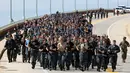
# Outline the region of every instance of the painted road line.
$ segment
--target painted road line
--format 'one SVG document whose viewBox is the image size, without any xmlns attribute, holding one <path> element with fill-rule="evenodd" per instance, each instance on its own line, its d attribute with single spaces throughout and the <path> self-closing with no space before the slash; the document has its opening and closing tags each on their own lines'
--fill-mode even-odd
<svg viewBox="0 0 130 73">
<path fill-rule="evenodd" d="M 108 72 L 111 73 L 119 73 L 117 72 Z"/>
<path fill-rule="evenodd" d="M 109 66 L 106 70 L 106 72 L 111 73 L 119 73 L 117 72 L 112 72 L 112 68 L 110 67 Z"/>
<path fill-rule="evenodd" d="M 46 70 L 43 70 L 44 73 L 50 73 Z"/>
<path fill-rule="evenodd" d="M 114 23 L 109 27 L 107 31 L 107 34 L 110 39 L 111 39 L 110 32 L 111 28 L 115 25 L 117 25 L 115 23 L 117 23 L 119 21 L 121 20 L 118 20 L 117 22 Z M 128 24 L 124 26 L 126 26 L 126 33 L 127 35 L 125 36 L 130 37 L 130 34 L 128 32 Z M 128 56 L 130 56 L 130 53 L 127 53 Z"/>
<path fill-rule="evenodd" d="M 109 66 L 106 70 L 106 72 L 112 72 L 112 68 L 110 67 Z"/>
</svg>

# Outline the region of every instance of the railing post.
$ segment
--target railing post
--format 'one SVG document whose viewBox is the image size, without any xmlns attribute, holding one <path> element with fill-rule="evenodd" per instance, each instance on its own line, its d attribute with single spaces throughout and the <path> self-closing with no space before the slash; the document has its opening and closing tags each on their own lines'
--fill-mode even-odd
<svg viewBox="0 0 130 73">
<path fill-rule="evenodd" d="M 12 0 L 10 0 L 10 22 L 12 23 L 14 21 L 12 17 Z"/>
</svg>

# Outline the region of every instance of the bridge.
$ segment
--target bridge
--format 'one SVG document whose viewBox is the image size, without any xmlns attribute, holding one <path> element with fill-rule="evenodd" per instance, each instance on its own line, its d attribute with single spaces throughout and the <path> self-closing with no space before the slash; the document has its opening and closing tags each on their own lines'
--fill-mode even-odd
<svg viewBox="0 0 130 73">
<path fill-rule="evenodd" d="M 107 34 L 111 40 L 117 40 L 117 44 L 119 44 L 122 40 L 123 37 L 126 36 L 128 41 L 130 42 L 130 14 L 125 14 L 117 16 L 113 16 L 113 13 L 109 13 L 109 17 L 108 18 L 98 19 L 94 19 L 94 17 L 92 23 L 94 26 L 93 33 L 99 35 Z M 51 70 L 53 71 L 50 71 L 46 69 L 41 68 L 39 63 L 37 63 L 36 68 L 34 70 L 31 68 L 31 64 L 27 63 L 22 63 L 22 55 L 18 56 L 17 61 L 18 62 L 8 63 L 6 52 L 5 52 L 1 60 L 0 61 L 0 73 L 58 73 L 56 72 L 65 73 L 83 73 L 83 72 L 79 70 L 75 70 L 75 69 L 71 67 L 72 68 L 68 71 L 61 71 L 58 69 L 57 71 Z M 12 30 L 17 26 L 23 27 L 22 26 L 24 23 L 26 17 L 25 16 L 25 7 L 23 7 L 23 11 L 23 15 L 24 19 L 20 21 L 12 23 L 11 24 L 0 28 L 0 53 L 3 50 L 6 39 L 5 41 L 4 37 L 5 35 L 8 31 L 8 30 L 12 32 L 12 33 L 16 31 Z M 102 71 L 100 72 L 103 73 L 130 73 L 130 50 L 129 50 L 130 48 L 128 48 L 128 57 L 126 61 L 126 63 L 122 63 L 121 55 L 121 51 L 118 55 L 118 59 L 117 68 L 115 72 L 112 72 L 111 65 L 109 65 L 109 67 L 106 72 Z M 31 20 L 35 18 L 36 19 L 41 17 L 38 17 L 38 10 L 37 5 L 39 4 L 36 4 L 36 17 L 28 19 L 26 20 Z M 91 69 L 90 67 L 90 71 L 84 71 L 90 73 L 96 73 L 97 71 L 95 67 L 95 69 Z M 88 11 L 96 11 L 100 9 L 94 9 L 92 10 L 78 11 L 81 13 L 86 13 Z M 10 19 L 12 19 L 12 7 L 10 11 Z M 105 11 L 111 12 L 114 10 L 108 9 Z M 50 3 L 50 14 L 52 13 L 51 8 L 52 7 Z M 64 13 L 64 6 L 62 3 L 62 10 Z M 76 0 L 75 1 L 75 10 L 76 12 Z M 86 1 L 86 10 L 88 6 L 87 5 L 87 0 Z M 100 8 L 99 1 L 98 3 L 98 8 Z M 109 8 L 110 3 L 106 6 Z M 70 12 L 70 14 L 74 13 L 74 12 Z M 117 4 L 119 5 L 119 0 Z M 25 0 L 23 0 L 24 2 L 25 4 Z M 22 5 L 24 6 L 26 4 Z M 127 4 L 128 6 L 128 1 Z M 9 0 L 11 1 L 13 0 Z M 61 0 L 63 1 L 65 0 Z M 50 1 L 51 3 L 51 0 Z"/>
<path fill-rule="evenodd" d="M 109 14 L 109 18 L 99 19 L 94 19 L 92 23 L 94 24 L 94 29 L 93 33 L 96 34 L 100 35 L 107 34 L 109 35 L 107 36 L 109 36 L 111 40 L 117 40 L 118 45 L 119 43 L 119 42 L 123 40 L 121 39 L 125 36 L 126 36 L 128 41 L 130 41 L 130 21 L 129 23 L 130 18 L 130 14 L 126 14 L 118 16 L 113 16 L 113 14 Z M 0 61 L 0 73 L 58 73 L 56 72 L 65 73 L 83 73 L 79 70 L 74 70 L 72 67 L 70 71 L 64 71 L 66 72 L 62 71 L 58 70 L 59 71 L 54 71 L 44 70 L 41 68 L 40 67 L 39 63 L 37 63 L 36 68 L 37 69 L 32 70 L 31 68 L 31 64 L 26 63 L 22 63 L 22 57 L 20 56 L 18 56 L 18 58 L 17 62 L 12 63 L 8 63 L 7 58 L 6 52 L 3 57 Z M 129 73 L 130 71 L 129 66 L 130 68 L 130 50 L 129 50 L 128 54 L 128 58 L 126 62 L 127 63 L 122 63 L 121 54 L 120 52 L 118 55 L 118 60 L 117 69 L 115 73 Z M 0 40 L 0 50 L 4 49 L 3 48 L 4 42 L 5 44 L 5 40 L 4 38 L 1 42 Z M 84 71 L 87 72 L 92 73 L 97 72 L 96 69 L 91 69 L 88 71 Z M 107 70 L 107 72 L 101 72 L 104 73 L 113 73 L 111 72 L 111 68 L 110 66 Z"/>
</svg>

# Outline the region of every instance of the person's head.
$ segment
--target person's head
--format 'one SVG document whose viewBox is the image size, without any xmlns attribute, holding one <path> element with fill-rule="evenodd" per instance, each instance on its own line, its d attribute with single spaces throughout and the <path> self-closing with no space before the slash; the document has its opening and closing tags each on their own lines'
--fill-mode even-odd
<svg viewBox="0 0 130 73">
<path fill-rule="evenodd" d="M 103 41 L 103 45 L 106 45 L 106 43 L 107 42 Z"/>
<path fill-rule="evenodd" d="M 54 44 L 54 41 L 52 40 L 50 40 L 50 44 Z"/>
<path fill-rule="evenodd" d="M 84 39 L 82 37 L 80 40 L 80 43 L 83 43 L 84 41 Z"/>
<path fill-rule="evenodd" d="M 86 39 L 84 39 L 84 41 L 86 44 L 88 40 Z"/>
<path fill-rule="evenodd" d="M 98 42 L 98 46 L 102 45 L 101 44 L 101 42 Z"/>
<path fill-rule="evenodd" d="M 36 40 L 36 36 L 33 36 L 33 40 Z"/>
<path fill-rule="evenodd" d="M 116 40 L 113 40 L 113 45 L 116 45 Z"/>
<path fill-rule="evenodd" d="M 126 37 L 123 37 L 123 41 L 126 41 Z"/>
</svg>

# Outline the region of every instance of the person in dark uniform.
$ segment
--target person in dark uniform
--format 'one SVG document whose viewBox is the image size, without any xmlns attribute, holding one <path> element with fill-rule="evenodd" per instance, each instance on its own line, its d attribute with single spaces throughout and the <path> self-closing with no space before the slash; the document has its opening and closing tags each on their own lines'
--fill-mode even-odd
<svg viewBox="0 0 130 73">
<path fill-rule="evenodd" d="M 93 52 L 92 53 L 93 49 L 93 44 L 91 38 L 89 38 L 87 39 L 89 40 L 85 39 L 85 48 L 87 48 L 87 52 L 86 50 L 87 54 L 87 64 L 86 67 L 87 65 L 87 70 L 89 70 L 90 64 L 91 66 Z"/>
<path fill-rule="evenodd" d="M 37 57 L 39 52 L 39 45 L 40 45 L 37 39 L 36 40 L 36 35 L 35 37 L 34 35 L 32 40 L 29 44 L 32 50 L 31 49 L 32 54 L 31 57 L 32 55 L 32 60 L 31 65 L 32 63 L 32 69 L 34 69 L 36 64 Z"/>
<path fill-rule="evenodd" d="M 27 52 L 26 47 L 26 41 L 24 37 L 23 37 L 21 42 L 22 50 L 22 59 L 23 63 L 26 62 L 27 62 L 27 57 L 26 50 Z"/>
<path fill-rule="evenodd" d="M 109 36 L 105 36 L 105 42 L 107 49 L 111 44 L 111 42 L 109 38 L 107 37 Z"/>
<path fill-rule="evenodd" d="M 119 16 L 119 10 L 117 10 L 117 16 Z"/>
<path fill-rule="evenodd" d="M 127 47 L 130 47 L 130 45 L 128 41 L 126 41 L 126 37 L 124 37 L 122 42 L 120 44 L 121 49 L 122 53 L 122 57 L 123 63 L 125 63 L 127 56 L 127 51 L 128 51 Z"/>
<path fill-rule="evenodd" d="M 92 50 L 92 68 L 93 70 L 95 65 L 96 67 L 96 59 L 95 50 L 97 46 L 98 42 L 97 41 L 93 36 L 92 39 L 90 43 L 90 46 Z"/>
<path fill-rule="evenodd" d="M 100 11 L 97 12 L 98 16 L 98 20 L 100 17 Z"/>
<path fill-rule="evenodd" d="M 97 63 L 97 71 L 99 71 L 99 73 L 102 66 L 102 62 L 104 65 L 104 66 L 107 64 L 103 63 L 104 57 L 105 52 L 106 52 L 105 48 L 101 45 L 101 42 L 98 42 L 98 47 L 96 47 L 96 53 L 97 57 L 96 55 Z"/>
<path fill-rule="evenodd" d="M 94 16 L 95 14 L 95 20 L 97 17 L 97 11 L 95 11 Z"/>
<path fill-rule="evenodd" d="M 76 38 L 73 39 L 75 41 L 73 43 L 74 43 L 74 49 L 72 51 L 73 52 L 73 62 L 72 63 L 74 65 L 76 71 L 78 67 L 79 68 L 79 51 L 78 51 L 78 45 L 79 45 L 79 43 L 78 40 L 76 40 Z M 73 63 L 74 63 L 74 64 Z"/>
<path fill-rule="evenodd" d="M 104 9 L 103 13 L 103 17 L 106 18 L 106 11 Z"/>
<path fill-rule="evenodd" d="M 111 62 L 112 66 L 112 69 L 113 73 L 116 68 L 118 55 L 116 54 L 120 52 L 120 49 L 118 45 L 116 45 L 116 40 L 113 40 L 113 44 L 109 47 L 109 50 L 108 50 Z"/>
<path fill-rule="evenodd" d="M 52 69 L 56 70 L 56 66 L 57 62 L 56 58 L 55 54 L 56 55 L 57 46 L 54 44 L 54 40 L 51 40 L 50 42 L 48 51 L 49 51 L 48 55 L 49 63 L 49 69 L 52 70 Z"/>
<path fill-rule="evenodd" d="M 101 20 L 103 17 L 103 11 L 101 11 Z"/>
<path fill-rule="evenodd" d="M 89 16 L 89 12 L 90 14 L 89 10 L 86 15 L 87 15 L 87 19 Z"/>
<path fill-rule="evenodd" d="M 70 70 L 70 67 L 72 59 L 72 50 L 74 47 L 73 41 L 72 43 L 71 40 L 68 38 L 66 46 L 66 64 L 67 70 Z"/>
<path fill-rule="evenodd" d="M 102 67 L 105 72 L 108 67 L 109 61 L 109 60 L 108 47 L 111 45 L 108 46 L 104 40 L 103 43 L 102 47 L 104 48 L 104 52 L 102 56 L 103 56 L 103 60 Z"/>
<path fill-rule="evenodd" d="M 47 63 L 48 59 L 48 51 L 49 45 L 46 41 L 45 39 L 43 42 L 43 44 L 40 44 L 40 48 L 39 51 L 41 52 L 40 61 L 40 66 L 44 68 L 43 69 L 47 68 L 48 61 Z"/>
<path fill-rule="evenodd" d="M 109 14 L 107 10 L 106 12 L 106 18 L 108 18 L 108 14 Z"/>
<path fill-rule="evenodd" d="M 115 9 L 113 9 L 113 14 L 115 17 Z"/>
<path fill-rule="evenodd" d="M 89 19 L 89 23 L 93 22 L 92 21 L 93 16 L 93 12 L 90 12 Z"/>
<path fill-rule="evenodd" d="M 85 71 L 87 66 L 87 55 L 88 57 L 87 52 L 88 48 L 88 44 L 85 44 L 85 42 L 83 38 L 81 38 L 80 41 L 80 46 L 79 51 L 80 49 L 79 55 L 80 65 L 80 69 L 83 71 Z"/>
<path fill-rule="evenodd" d="M 17 52 L 20 56 L 21 48 L 21 40 L 23 36 L 19 30 L 15 33 L 17 34 L 13 37 L 15 37 L 16 44 L 18 48 L 17 51 Z"/>
<path fill-rule="evenodd" d="M 12 36 L 9 36 L 7 39 L 7 40 L 4 47 L 7 49 L 7 55 L 9 63 L 12 62 L 13 58 L 13 53 L 15 46 L 15 42 L 12 38 Z"/>
</svg>

